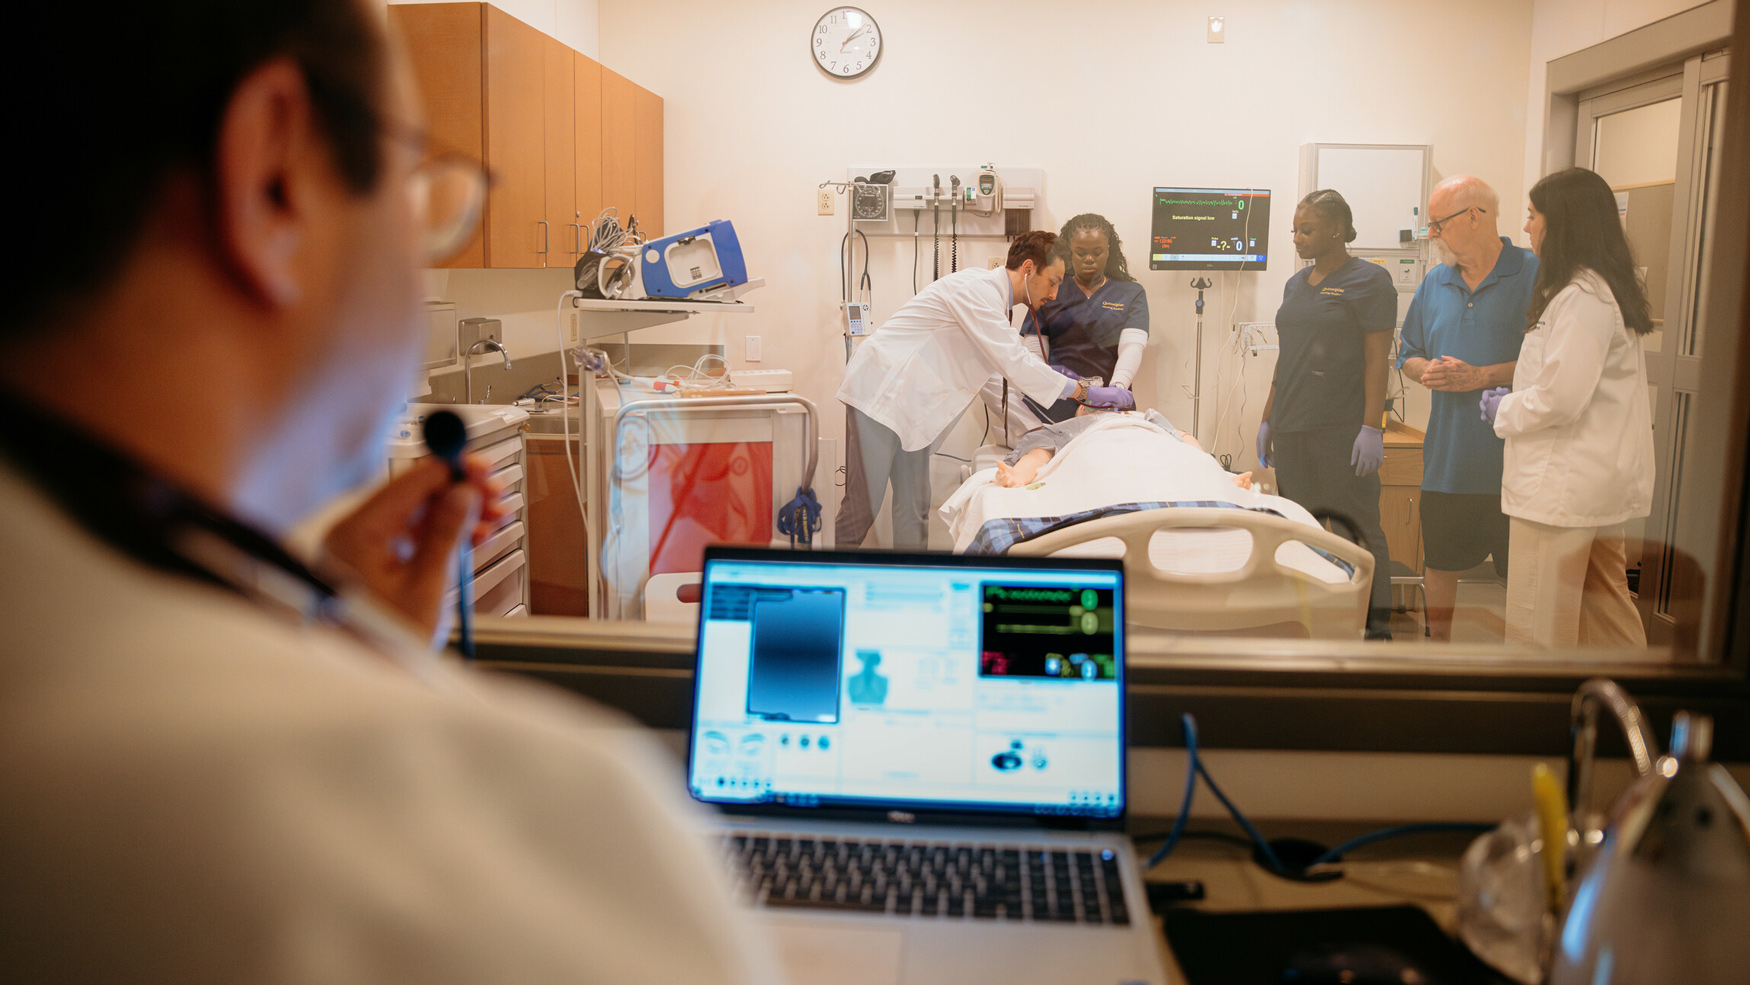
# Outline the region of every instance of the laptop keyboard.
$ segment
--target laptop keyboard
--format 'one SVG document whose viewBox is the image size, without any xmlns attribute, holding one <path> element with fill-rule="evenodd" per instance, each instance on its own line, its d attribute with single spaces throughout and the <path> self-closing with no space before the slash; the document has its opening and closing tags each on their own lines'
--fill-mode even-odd
<svg viewBox="0 0 1750 985">
<path fill-rule="evenodd" d="M 749 833 L 722 838 L 741 893 L 757 906 L 895 915 L 926 919 L 979 919 L 1122 925 L 1130 923 L 1114 851 L 1072 851 L 991 846 L 800 838 Z"/>
</svg>

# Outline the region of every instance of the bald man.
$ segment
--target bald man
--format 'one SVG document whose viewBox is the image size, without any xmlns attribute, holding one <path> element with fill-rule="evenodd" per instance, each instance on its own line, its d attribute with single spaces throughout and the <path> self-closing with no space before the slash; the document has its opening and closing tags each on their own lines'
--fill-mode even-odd
<svg viewBox="0 0 1750 985">
<path fill-rule="evenodd" d="M 1503 444 L 1475 411 L 1481 390 L 1511 384 L 1538 268 L 1536 256 L 1499 236 L 1500 201 L 1496 192 L 1475 176 L 1462 175 L 1443 180 L 1431 193 L 1428 206 L 1430 240 L 1441 263 L 1430 271 L 1417 291 L 1403 324 L 1399 367 L 1432 391 L 1432 406 L 1424 449 L 1424 473 L 1420 508 L 1425 560 L 1424 580 L 1430 638 L 1449 640 L 1458 576 L 1492 557 L 1497 574 L 1506 577 L 1508 522 L 1501 510 Z"/>
</svg>

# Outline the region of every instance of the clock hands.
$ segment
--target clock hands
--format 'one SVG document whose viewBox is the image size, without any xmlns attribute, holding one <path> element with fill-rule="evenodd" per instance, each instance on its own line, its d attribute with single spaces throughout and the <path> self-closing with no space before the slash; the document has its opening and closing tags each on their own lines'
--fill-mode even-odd
<svg viewBox="0 0 1750 985">
<path fill-rule="evenodd" d="M 840 52 L 842 53 L 849 42 L 859 36 L 869 26 L 865 25 L 853 31 L 841 44 Z"/>
</svg>

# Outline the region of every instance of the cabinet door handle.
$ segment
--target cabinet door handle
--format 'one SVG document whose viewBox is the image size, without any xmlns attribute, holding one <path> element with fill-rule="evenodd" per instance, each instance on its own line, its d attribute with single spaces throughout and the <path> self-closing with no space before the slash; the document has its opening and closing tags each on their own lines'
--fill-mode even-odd
<svg viewBox="0 0 1750 985">
<path fill-rule="evenodd" d="M 570 224 L 573 231 L 573 246 L 572 255 L 582 254 L 581 237 L 581 226 L 578 222 Z"/>
<path fill-rule="evenodd" d="M 550 232 L 548 222 L 544 220 L 538 220 L 538 224 L 541 228 L 543 236 L 543 244 L 541 249 L 537 251 L 540 254 L 545 254 L 549 252 L 550 242 L 549 236 Z"/>
</svg>

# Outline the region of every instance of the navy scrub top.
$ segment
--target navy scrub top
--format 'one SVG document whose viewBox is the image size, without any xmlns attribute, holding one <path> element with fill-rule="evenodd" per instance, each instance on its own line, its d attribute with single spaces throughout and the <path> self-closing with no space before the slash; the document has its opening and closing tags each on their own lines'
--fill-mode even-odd
<svg viewBox="0 0 1750 985">
<path fill-rule="evenodd" d="M 1392 331 L 1396 323 L 1397 293 L 1389 273 L 1377 264 L 1358 258 L 1354 258 L 1313 287 L 1309 282 L 1313 267 L 1304 268 L 1289 278 L 1275 322 L 1280 344 L 1274 381 L 1275 395 L 1269 424 L 1274 432 L 1296 432 L 1335 428 L 1357 431 L 1363 423 L 1365 409 L 1363 339 L 1370 334 Z"/>
<path fill-rule="evenodd" d="M 1145 289 L 1138 282 L 1109 279 L 1091 294 L 1085 294 L 1072 276 L 1061 283 L 1057 299 L 1039 308 L 1040 320 L 1036 320 L 1030 311 L 1026 316 L 1020 333 L 1037 334 L 1042 320 L 1045 330 L 1045 353 L 1048 363 L 1065 367 L 1084 377 L 1096 376 L 1109 386 L 1116 366 L 1120 334 L 1129 327 L 1148 332 L 1149 320 Z M 1060 400 L 1049 408 L 1041 408 L 1029 401 L 1035 412 L 1051 421 L 1062 421 L 1073 417 L 1078 406 L 1073 400 Z"/>
</svg>

